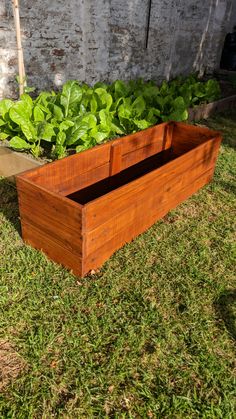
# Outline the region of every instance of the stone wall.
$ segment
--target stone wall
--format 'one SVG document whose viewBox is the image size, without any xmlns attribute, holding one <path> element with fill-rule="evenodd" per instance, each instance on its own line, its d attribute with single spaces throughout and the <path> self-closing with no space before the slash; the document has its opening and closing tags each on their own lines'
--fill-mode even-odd
<svg viewBox="0 0 236 419">
<path fill-rule="evenodd" d="M 39 89 L 46 89 L 61 85 L 65 80 L 75 78 L 92 83 L 98 80 L 112 81 L 117 78 L 127 79 L 137 77 L 160 80 L 195 71 L 201 72 L 210 71 L 218 67 L 225 35 L 236 22 L 236 0 L 152 0 L 149 31 L 147 29 L 149 0 L 40 0 L 36 1 L 20 0 L 21 23 L 26 71 L 28 78 L 28 84 Z M 17 53 L 11 0 L 1 0 L 0 5 L 0 96 L 16 96 Z M 146 45 L 148 31 L 148 45 Z"/>
</svg>

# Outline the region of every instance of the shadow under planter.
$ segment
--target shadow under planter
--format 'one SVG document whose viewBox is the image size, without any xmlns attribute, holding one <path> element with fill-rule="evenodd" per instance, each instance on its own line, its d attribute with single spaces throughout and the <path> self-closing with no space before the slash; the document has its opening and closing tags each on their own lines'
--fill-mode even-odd
<svg viewBox="0 0 236 419">
<path fill-rule="evenodd" d="M 221 294 L 217 301 L 216 301 L 214 305 L 218 316 L 223 320 L 226 327 L 231 336 L 236 340 L 236 289 L 232 290 L 228 290 Z"/>
<path fill-rule="evenodd" d="M 0 211 L 4 216 L 13 226 L 18 233 L 21 234 L 21 230 L 19 216 L 18 202 L 17 197 L 17 193 L 15 185 L 7 179 L 3 178 L 4 179 L 0 179 Z"/>
</svg>

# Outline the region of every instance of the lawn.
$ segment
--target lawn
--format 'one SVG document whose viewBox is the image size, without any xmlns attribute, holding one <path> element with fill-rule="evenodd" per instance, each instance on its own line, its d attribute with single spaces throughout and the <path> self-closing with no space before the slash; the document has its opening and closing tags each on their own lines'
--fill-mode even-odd
<svg viewBox="0 0 236 419">
<path fill-rule="evenodd" d="M 223 131 L 225 137 L 213 182 L 170 213 L 146 232 L 117 252 L 97 274 L 84 279 L 76 278 L 64 269 L 48 260 L 43 254 L 23 244 L 20 235 L 20 225 L 15 188 L 4 179 L 0 180 L 1 227 L 0 332 L 0 418 L 166 418 L 234 418 L 236 394 L 235 377 L 236 299 L 234 225 L 236 202 L 234 176 L 236 172 L 236 112 L 216 117 L 206 122 L 209 126 Z"/>
</svg>

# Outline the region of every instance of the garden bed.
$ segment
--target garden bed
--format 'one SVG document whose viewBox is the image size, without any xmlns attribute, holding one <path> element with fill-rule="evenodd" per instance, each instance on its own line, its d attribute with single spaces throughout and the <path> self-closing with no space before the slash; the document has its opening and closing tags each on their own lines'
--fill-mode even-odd
<svg viewBox="0 0 236 419">
<path fill-rule="evenodd" d="M 214 101 L 220 95 L 219 85 L 215 80 L 201 81 L 192 76 L 185 79 L 178 78 L 169 83 L 163 82 L 159 88 L 153 82 L 131 81 L 126 84 L 119 80 L 110 85 L 98 82 L 93 88 L 75 81 L 68 81 L 63 87 L 62 92 L 55 93 L 43 92 L 33 101 L 29 95 L 23 95 L 20 101 L 14 102 L 7 99 L 0 102 L 0 139 L 5 139 L 5 143 L 8 147 L 6 151 L 2 151 L 5 157 L 1 166 L 1 175 L 6 177 L 15 175 L 20 172 L 47 162 L 52 159 L 60 158 L 69 154 L 85 150 L 116 137 L 122 137 L 128 134 L 168 120 L 185 120 L 189 117 L 189 122 L 209 117 L 213 112 L 227 109 L 236 103 L 236 95 L 226 98 Z M 34 159 L 27 158 L 27 152 L 35 155 Z M 11 154 L 10 147 L 21 152 Z M 207 101 L 212 103 L 198 105 L 198 103 Z M 41 158 L 37 157 L 41 154 Z"/>
<path fill-rule="evenodd" d="M 151 226 L 154 222 L 211 180 L 221 140 L 220 134 L 205 128 L 190 126 L 183 123 L 164 123 L 135 134 L 118 139 L 84 152 L 52 163 L 17 176 L 17 183 L 23 239 L 33 246 L 44 251 L 49 257 L 70 269 L 77 275 L 85 275 L 91 270 L 100 267 L 107 258 L 115 251 Z"/>
<path fill-rule="evenodd" d="M 206 119 L 213 115 L 214 113 L 219 112 L 223 112 L 231 109 L 236 106 L 236 94 L 223 98 L 213 102 L 206 104 L 199 105 L 193 108 L 189 108 L 189 116 L 188 120 L 191 121 L 197 121 L 202 119 Z"/>
</svg>

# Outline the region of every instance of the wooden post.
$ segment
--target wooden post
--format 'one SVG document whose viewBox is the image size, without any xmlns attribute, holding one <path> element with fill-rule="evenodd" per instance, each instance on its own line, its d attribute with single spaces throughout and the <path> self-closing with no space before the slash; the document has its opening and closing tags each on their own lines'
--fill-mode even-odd
<svg viewBox="0 0 236 419">
<path fill-rule="evenodd" d="M 19 4 L 18 0 L 12 0 L 13 11 L 15 24 L 16 34 L 17 45 L 18 59 L 19 79 L 19 91 L 20 95 L 24 93 L 24 86 L 26 86 L 25 74 L 24 63 L 23 52 L 21 38 L 20 20 L 19 9 Z"/>
</svg>

